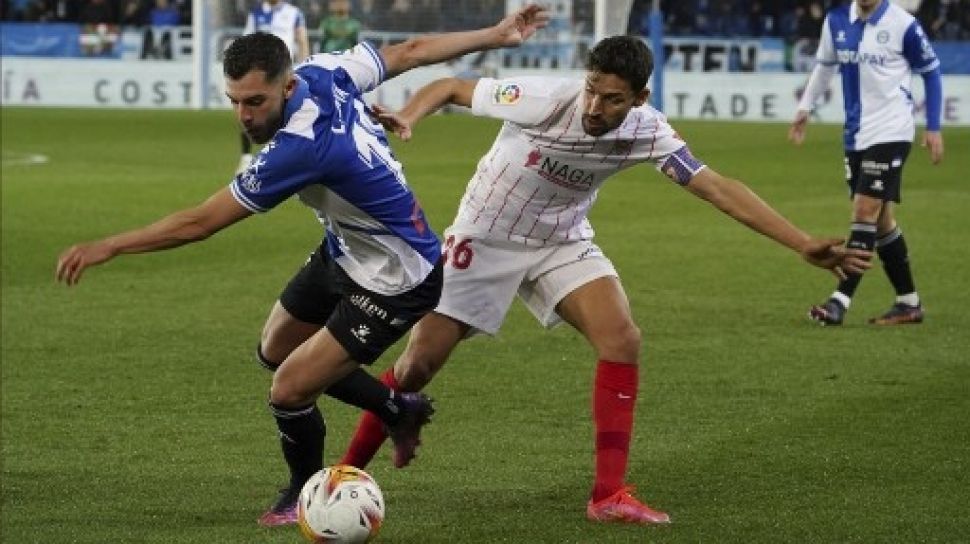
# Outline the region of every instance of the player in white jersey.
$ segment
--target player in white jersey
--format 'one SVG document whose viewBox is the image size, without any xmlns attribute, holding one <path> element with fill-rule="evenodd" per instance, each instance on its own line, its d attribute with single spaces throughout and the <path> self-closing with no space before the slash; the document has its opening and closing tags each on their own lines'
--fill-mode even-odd
<svg viewBox="0 0 970 544">
<path fill-rule="evenodd" d="M 305 17 L 302 11 L 297 7 L 284 0 L 264 0 L 252 8 L 247 17 L 244 34 L 248 34 L 259 31 L 274 34 L 285 42 L 291 54 L 294 64 L 298 64 L 310 54 Z"/>
<path fill-rule="evenodd" d="M 826 17 L 817 54 L 817 64 L 811 75 L 789 134 L 790 139 L 799 144 L 803 141 L 810 110 L 825 91 L 837 67 L 841 73 L 846 118 L 844 134 L 846 176 L 852 201 L 852 220 L 848 246 L 872 250 L 874 246 L 896 293 L 895 303 L 885 314 L 869 319 L 870 323 L 881 325 L 920 323 L 925 316 L 911 271 L 907 246 L 895 219 L 893 205 L 900 202 L 902 168 L 907 158 L 915 132 L 911 86 L 914 71 L 922 76 L 926 98 L 927 126 L 922 141 L 935 165 L 942 159 L 944 148 L 940 127 L 942 88 L 939 62 L 923 30 L 913 16 L 887 0 L 857 0 L 850 5 L 834 8 Z M 862 274 L 850 274 L 837 288 L 826 302 L 810 308 L 809 317 L 824 325 L 841 325 L 861 278 Z"/>
<path fill-rule="evenodd" d="M 417 66 L 441 62 L 472 51 L 517 45 L 548 22 L 546 9 L 530 4 L 487 29 L 417 37 L 379 50 L 365 43 L 340 54 L 318 54 L 294 69 L 284 42 L 271 34 L 258 32 L 240 37 L 227 48 L 223 63 L 227 94 L 241 126 L 256 143 L 266 144 L 250 167 L 200 205 L 176 212 L 151 225 L 69 248 L 59 256 L 55 277 L 69 285 L 77 283 L 86 269 L 122 254 L 158 251 L 200 241 L 255 213 L 266 212 L 295 194 L 312 209 L 326 229 L 324 241 L 286 287 L 266 321 L 257 354 L 262 364 L 275 372 L 268 400 L 291 479 L 275 503 L 259 520 L 263 526 L 296 523 L 298 493 L 311 475 L 321 468 L 326 426 L 316 402 L 321 393 L 377 414 L 390 430 L 395 447 L 395 464 L 402 467 L 413 458 L 420 431 L 432 412 L 430 398 L 414 393 L 396 394 L 359 367 L 376 359 L 439 302 L 443 266 L 440 246 L 390 149 L 381 125 L 371 120 L 361 97 L 388 79 Z"/>
<path fill-rule="evenodd" d="M 253 6 L 248 15 L 244 29 L 244 35 L 259 31 L 271 33 L 283 40 L 291 54 L 294 64 L 298 64 L 310 55 L 310 50 L 305 17 L 302 11 L 297 7 L 284 0 L 264 0 Z M 237 168 L 237 173 L 244 171 L 249 165 L 252 160 L 252 143 L 245 133 L 241 133 L 241 154 Z"/>
<path fill-rule="evenodd" d="M 398 390 L 417 391 L 428 383 L 461 340 L 477 332 L 496 334 L 516 293 L 546 327 L 563 320 L 581 332 L 592 345 L 598 358 L 593 393 L 593 416 L 596 432 L 595 479 L 586 515 L 590 520 L 638 523 L 668 523 L 669 516 L 634 499 L 625 477 L 638 384 L 640 332 L 632 317 L 627 299 L 612 263 L 595 244 L 587 215 L 601 185 L 614 173 L 641 163 L 650 163 L 675 182 L 737 220 L 802 255 L 813 264 L 839 272 L 839 266 L 858 271 L 868 253 L 844 249 L 838 240 L 816 240 L 792 225 L 739 182 L 725 178 L 696 159 L 662 114 L 646 104 L 652 59 L 649 49 L 638 38 L 623 36 L 604 39 L 590 52 L 586 80 L 539 77 L 469 80 L 441 79 L 419 90 L 400 113 L 379 112 L 386 125 L 406 140 L 414 123 L 448 103 L 471 107 L 473 113 L 505 121 L 492 147 L 481 160 L 467 188 L 453 225 L 446 232 L 444 290 L 438 307 L 420 321 L 412 333 L 405 353 L 381 379 Z M 364 418 L 342 462 L 366 466 L 384 438 L 379 420 Z"/>
</svg>

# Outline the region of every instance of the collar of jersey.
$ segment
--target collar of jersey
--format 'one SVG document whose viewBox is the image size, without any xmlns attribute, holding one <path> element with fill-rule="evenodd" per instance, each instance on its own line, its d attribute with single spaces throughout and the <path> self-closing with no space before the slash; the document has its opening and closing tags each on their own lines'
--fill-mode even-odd
<svg viewBox="0 0 970 544">
<path fill-rule="evenodd" d="M 296 87 L 291 97 L 286 102 L 284 109 L 284 116 L 283 121 L 284 127 L 293 114 L 300 110 L 305 100 L 310 97 L 309 87 L 307 82 L 298 75 L 295 75 L 296 83 Z"/>
<path fill-rule="evenodd" d="M 881 4 L 877 8 L 866 21 L 868 24 L 875 25 L 879 22 L 882 17 L 889 8 L 890 0 L 882 0 Z M 857 4 L 853 2 L 850 8 L 850 22 L 855 23 L 859 18 Z"/>
</svg>

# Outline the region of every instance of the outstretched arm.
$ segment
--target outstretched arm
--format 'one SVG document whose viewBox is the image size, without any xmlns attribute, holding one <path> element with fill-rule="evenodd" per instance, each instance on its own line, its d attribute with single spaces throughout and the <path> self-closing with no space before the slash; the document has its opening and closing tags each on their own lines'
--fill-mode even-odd
<svg viewBox="0 0 970 544">
<path fill-rule="evenodd" d="M 803 258 L 813 265 L 830 270 L 841 279 L 846 272 L 861 273 L 870 267 L 871 252 L 845 248 L 841 239 L 815 239 L 792 224 L 766 203 L 745 185 L 739 181 L 726 178 L 708 167 L 702 170 L 691 179 L 686 188 L 695 195 L 709 202 L 723 212 L 752 229 L 801 254 Z"/>
<path fill-rule="evenodd" d="M 76 284 L 86 268 L 101 264 L 121 254 L 132 253 L 141 253 L 174 248 L 186 244 L 203 240 L 222 229 L 249 216 L 252 212 L 240 205 L 232 195 L 230 189 L 226 187 L 213 195 L 200 205 L 176 212 L 150 225 L 118 234 L 96 241 L 75 245 L 63 252 L 59 257 L 56 270 L 56 279 L 70 285 Z"/>
<path fill-rule="evenodd" d="M 546 9 L 533 3 L 505 17 L 505 18 L 494 26 L 478 30 L 419 36 L 394 45 L 385 46 L 380 49 L 386 68 L 386 80 L 413 68 L 448 60 L 470 52 L 519 45 L 548 23 L 549 16 Z"/>
<path fill-rule="evenodd" d="M 419 89 L 411 98 L 402 110 L 398 112 L 393 112 L 375 104 L 372 109 L 386 130 L 392 131 L 405 142 L 411 138 L 413 128 L 420 120 L 436 111 L 446 104 L 451 104 L 471 107 L 474 92 L 478 79 L 468 80 L 453 78 L 443 78 L 435 81 Z"/>
</svg>

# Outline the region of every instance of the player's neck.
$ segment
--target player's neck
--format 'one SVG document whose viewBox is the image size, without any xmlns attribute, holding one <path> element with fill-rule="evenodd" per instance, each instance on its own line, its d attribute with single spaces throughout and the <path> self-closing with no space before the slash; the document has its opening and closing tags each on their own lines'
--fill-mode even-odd
<svg viewBox="0 0 970 544">
<path fill-rule="evenodd" d="M 873 13 L 881 6 L 882 2 L 880 1 L 867 8 L 862 7 L 859 3 L 856 3 L 856 7 L 859 18 L 864 20 L 868 20 Z"/>
</svg>

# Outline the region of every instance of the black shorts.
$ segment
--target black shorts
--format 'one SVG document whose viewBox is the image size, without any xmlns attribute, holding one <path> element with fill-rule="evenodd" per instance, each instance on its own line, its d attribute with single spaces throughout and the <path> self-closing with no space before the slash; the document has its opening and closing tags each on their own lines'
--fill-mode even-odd
<svg viewBox="0 0 970 544">
<path fill-rule="evenodd" d="M 891 142 L 874 145 L 862 151 L 845 151 L 845 161 L 847 181 L 851 197 L 856 194 L 860 194 L 886 201 L 900 202 L 901 194 L 902 170 L 911 148 L 911 142 Z"/>
<path fill-rule="evenodd" d="M 412 290 L 394 296 L 384 295 L 363 288 L 347 275 L 334 261 L 322 246 L 316 250 L 283 290 L 279 299 L 282 306 L 292 315 L 300 320 L 325 326 L 357 363 L 370 364 L 399 339 L 422 317 L 437 306 L 442 289 L 443 269 L 440 259 L 426 279 Z"/>
</svg>

